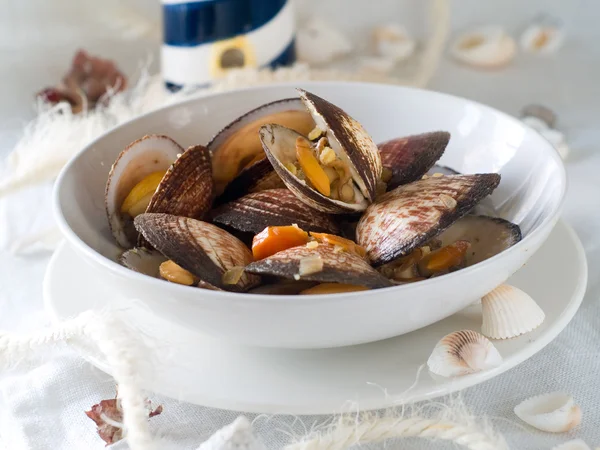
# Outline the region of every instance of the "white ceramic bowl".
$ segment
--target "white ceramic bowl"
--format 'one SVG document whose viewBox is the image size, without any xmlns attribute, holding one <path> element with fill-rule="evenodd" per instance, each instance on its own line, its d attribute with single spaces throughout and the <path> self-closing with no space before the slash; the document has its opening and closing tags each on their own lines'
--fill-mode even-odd
<svg viewBox="0 0 600 450">
<path fill-rule="evenodd" d="M 435 92 L 376 84 L 308 82 L 247 89 L 192 100 L 156 111 L 129 122 L 105 134 L 75 156 L 61 173 L 55 187 L 55 213 L 63 234 L 84 260 L 95 267 L 97 276 L 128 297 L 139 299 L 163 317 L 215 337 L 250 345 L 289 348 L 323 348 L 370 342 L 406 333 L 438 321 L 460 310 L 504 281 L 522 266 L 546 239 L 558 219 L 566 187 L 565 169 L 554 148 L 536 132 L 512 117 L 471 101 Z M 450 143 L 440 163 L 464 173 L 499 172 L 502 176 L 501 183 L 489 200 L 501 216 L 520 225 L 525 236 L 521 242 L 498 255 L 474 266 L 440 277 L 412 284 L 366 292 L 309 296 L 269 296 L 215 292 L 173 284 L 136 273 L 117 264 L 115 260 L 120 251 L 109 232 L 104 206 L 104 189 L 109 170 L 120 151 L 130 142 L 150 133 L 166 133 L 184 146 L 208 142 L 215 133 L 241 114 L 266 102 L 297 95 L 294 87 L 302 87 L 338 105 L 363 124 L 377 142 L 400 136 L 436 130 L 451 131 Z"/>
</svg>

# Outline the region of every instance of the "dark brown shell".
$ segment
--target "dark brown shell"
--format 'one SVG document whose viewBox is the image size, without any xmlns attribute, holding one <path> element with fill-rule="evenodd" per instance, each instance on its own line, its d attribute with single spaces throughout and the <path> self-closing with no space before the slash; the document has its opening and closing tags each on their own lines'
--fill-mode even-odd
<svg viewBox="0 0 600 450">
<path fill-rule="evenodd" d="M 240 241 L 230 234 L 211 224 L 193 219 L 165 214 L 145 213 L 136 217 L 134 223 L 136 228 L 151 245 L 167 257 L 202 280 L 221 289 L 239 291 L 245 291 L 260 283 L 260 278 L 245 272 L 236 285 L 223 285 L 222 278 L 224 272 L 236 266 L 245 266 L 253 260 L 250 250 Z"/>
<path fill-rule="evenodd" d="M 444 246 L 449 245 L 457 241 L 462 240 L 468 241 L 471 245 L 466 255 L 466 265 L 469 266 L 475 264 L 491 257 L 509 248 L 514 245 L 522 239 L 522 234 L 519 226 L 509 221 L 500 218 L 485 216 L 467 215 L 456 222 L 437 237 Z"/>
<path fill-rule="evenodd" d="M 357 242 L 367 250 L 369 259 L 373 265 L 379 266 L 407 254 L 444 230 L 457 220 L 469 212 L 481 199 L 490 194 L 500 182 L 500 174 L 479 174 L 475 175 L 459 175 L 425 179 L 401 186 L 383 195 L 377 202 L 370 205 L 361 218 L 356 230 Z"/>
<path fill-rule="evenodd" d="M 269 189 L 285 188 L 285 185 L 271 164 L 267 157 L 242 170 L 226 187 L 222 194 L 217 199 L 215 203 L 220 205 L 221 204 L 235 200 L 247 194 L 261 191 Z"/>
<path fill-rule="evenodd" d="M 247 272 L 264 275 L 272 275 L 290 279 L 307 280 L 323 282 L 333 282 L 366 286 L 372 288 L 380 288 L 391 286 L 391 282 L 376 271 L 362 258 L 354 253 L 343 251 L 337 252 L 333 245 L 325 244 L 320 244 L 315 248 L 309 248 L 305 245 L 292 248 L 279 252 L 267 258 L 254 262 L 246 267 Z M 323 269 L 318 272 L 299 276 L 300 261 L 304 258 L 319 255 L 323 262 Z"/>
<path fill-rule="evenodd" d="M 436 131 L 393 139 L 385 142 L 378 145 L 381 157 L 382 165 L 393 173 L 388 185 L 388 191 L 405 184 L 418 180 L 441 158 L 450 139 L 450 133 L 443 131 Z"/>
<path fill-rule="evenodd" d="M 355 182 L 360 181 L 358 185 L 367 201 L 373 201 L 376 196 L 377 183 L 380 179 L 382 170 L 382 162 L 378 148 L 362 125 L 337 106 L 318 96 L 304 90 L 298 89 L 301 99 L 316 123 L 323 130 L 327 130 L 327 136 L 330 144 L 337 153 L 342 152 L 346 154 L 357 176 L 353 175 Z"/>
<path fill-rule="evenodd" d="M 162 213 L 193 218 L 201 218 L 210 210 L 214 197 L 214 183 L 212 177 L 211 159 L 207 148 L 201 145 L 197 145 L 189 148 L 178 158 L 168 170 L 162 179 L 146 210 L 147 213 Z"/>
<path fill-rule="evenodd" d="M 272 189 L 246 195 L 239 199 L 222 206 L 213 212 L 212 217 L 213 222 L 225 225 L 244 232 L 259 233 L 269 226 L 281 226 L 297 224 L 302 230 L 324 232 L 338 235 L 340 229 L 335 220 L 330 215 L 312 209 L 297 198 L 293 193 L 286 189 Z"/>
</svg>

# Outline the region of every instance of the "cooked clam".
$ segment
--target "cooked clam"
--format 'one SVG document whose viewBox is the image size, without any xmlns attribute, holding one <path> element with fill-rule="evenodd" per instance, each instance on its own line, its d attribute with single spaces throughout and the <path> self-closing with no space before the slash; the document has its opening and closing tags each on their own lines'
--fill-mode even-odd
<svg viewBox="0 0 600 450">
<path fill-rule="evenodd" d="M 244 168 L 225 188 L 221 195 L 214 201 L 218 205 L 235 200 L 247 194 L 254 193 L 270 189 L 285 188 L 285 185 L 267 158 L 264 158 Z"/>
<path fill-rule="evenodd" d="M 387 141 L 378 145 L 383 167 L 382 179 L 387 185 L 387 189 L 391 190 L 401 185 L 420 179 L 435 163 L 443 154 L 450 138 L 450 133 L 443 131 L 432 132 L 398 138 Z"/>
<path fill-rule="evenodd" d="M 383 195 L 365 211 L 356 229 L 357 242 L 367 250 L 370 262 L 377 267 L 407 254 L 444 230 L 467 213 L 483 198 L 491 193 L 500 182 L 500 174 L 478 174 L 476 175 L 461 175 L 427 178 L 397 188 Z"/>
<path fill-rule="evenodd" d="M 276 124 L 269 124 L 260 128 L 259 134 L 267 156 L 286 186 L 305 203 L 313 208 L 323 212 L 340 214 L 364 210 L 375 198 L 382 171 L 381 160 L 377 147 L 362 126 L 338 107 L 313 94 L 299 90 L 301 98 L 318 126 L 307 136 Z"/>
<path fill-rule="evenodd" d="M 218 133 L 208 144 L 208 148 L 212 155 L 213 175 L 215 182 L 217 196 L 222 193 L 227 185 L 245 168 L 255 163 L 265 158 L 264 151 L 258 136 L 258 131 L 261 126 L 271 123 L 276 123 L 295 130 L 303 134 L 308 134 L 315 126 L 314 122 L 299 99 L 291 98 L 272 102 L 261 106 L 241 116 Z"/>
<path fill-rule="evenodd" d="M 174 141 L 166 136 L 158 135 L 148 135 L 128 145 L 120 154 L 110 170 L 105 193 L 105 206 L 111 231 L 117 242 L 122 248 L 130 248 L 134 246 L 137 240 L 138 234 L 133 226 L 133 219 L 136 215 L 145 212 L 154 194 L 164 175 L 172 164 L 184 150 Z"/>
<path fill-rule="evenodd" d="M 339 251 L 334 245 L 321 243 L 314 247 L 303 245 L 278 252 L 264 259 L 249 264 L 246 268 L 246 272 L 262 275 L 269 275 L 298 280 L 309 280 L 322 282 L 341 283 L 368 287 L 373 289 L 391 286 L 391 282 L 376 271 L 362 258 L 353 252 Z"/>
<path fill-rule="evenodd" d="M 286 189 L 272 189 L 246 195 L 239 199 L 219 207 L 212 215 L 212 221 L 245 232 L 259 233 L 267 227 L 272 226 L 279 226 L 296 224 L 301 228 L 308 231 L 320 231 L 334 234 L 338 234 L 340 230 L 339 226 L 330 215 L 312 209 L 296 197 L 293 193 Z"/>
<path fill-rule="evenodd" d="M 134 221 L 136 229 L 147 239 L 149 243 L 166 257 L 201 280 L 219 288 L 227 290 L 244 291 L 259 284 L 260 279 L 254 275 L 240 271 L 239 277 L 234 284 L 223 279 L 227 272 L 237 267 L 244 267 L 253 260 L 250 250 L 240 241 L 235 237 L 215 226 L 198 220 L 165 214 L 145 213 L 136 217 Z"/>
</svg>

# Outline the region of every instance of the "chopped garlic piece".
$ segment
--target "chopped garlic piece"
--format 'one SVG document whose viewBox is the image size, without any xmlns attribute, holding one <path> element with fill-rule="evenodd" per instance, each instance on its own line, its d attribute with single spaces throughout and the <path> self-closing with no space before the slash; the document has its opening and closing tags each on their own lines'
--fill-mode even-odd
<svg viewBox="0 0 600 450">
<path fill-rule="evenodd" d="M 321 272 L 323 269 L 323 261 L 320 255 L 311 255 L 301 259 L 299 265 L 299 276 L 309 275 L 315 273 Z"/>
<path fill-rule="evenodd" d="M 335 161 L 337 157 L 335 153 L 332 148 L 328 147 L 325 147 L 322 151 L 320 155 L 320 162 L 325 165 L 329 165 Z"/>
<path fill-rule="evenodd" d="M 306 244 L 306 247 L 310 249 L 314 249 L 318 247 L 318 245 L 319 245 L 317 241 L 311 241 Z"/>
<path fill-rule="evenodd" d="M 312 141 L 313 141 L 320 137 L 324 132 L 319 127 L 315 127 L 308 135 L 308 139 Z"/>
</svg>

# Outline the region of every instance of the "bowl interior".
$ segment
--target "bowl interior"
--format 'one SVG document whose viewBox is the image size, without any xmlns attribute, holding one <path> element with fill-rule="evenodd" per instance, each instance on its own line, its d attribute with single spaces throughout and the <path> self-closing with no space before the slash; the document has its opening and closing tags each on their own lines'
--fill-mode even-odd
<svg viewBox="0 0 600 450">
<path fill-rule="evenodd" d="M 525 237 L 546 221 L 553 219 L 561 205 L 566 183 L 562 162 L 550 144 L 537 133 L 517 120 L 488 107 L 463 99 L 435 92 L 373 84 L 306 82 L 235 91 L 192 100 L 153 112 L 116 128 L 95 141 L 76 156 L 63 171 L 57 183 L 55 196 L 58 220 L 71 239 L 79 240 L 89 248 L 113 261 L 120 251 L 110 234 L 104 208 L 104 190 L 109 171 L 119 152 L 128 144 L 146 134 L 166 134 L 185 147 L 200 143 L 205 144 L 224 126 L 247 111 L 273 100 L 296 96 L 295 87 L 302 87 L 338 105 L 362 124 L 377 142 L 405 135 L 445 129 L 451 133 L 450 143 L 440 163 L 463 173 L 497 172 L 502 175 L 501 184 L 487 201 L 499 216 L 519 224 Z"/>
</svg>

